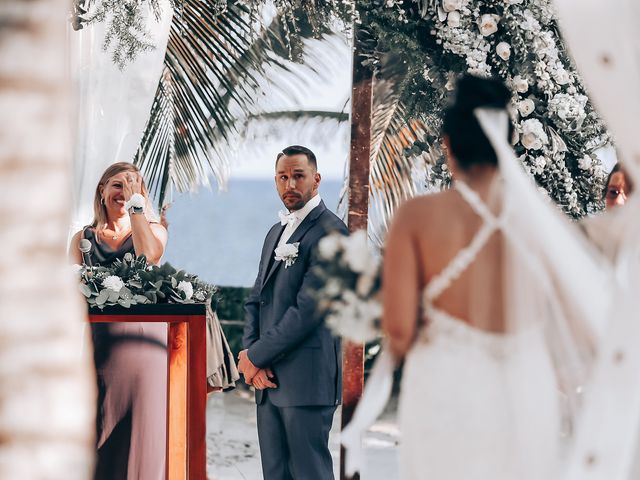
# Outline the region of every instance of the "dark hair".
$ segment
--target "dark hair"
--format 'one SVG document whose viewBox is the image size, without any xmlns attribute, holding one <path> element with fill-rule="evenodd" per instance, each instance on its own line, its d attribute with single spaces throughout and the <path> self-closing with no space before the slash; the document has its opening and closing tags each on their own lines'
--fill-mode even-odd
<svg viewBox="0 0 640 480">
<path fill-rule="evenodd" d="M 476 165 L 497 165 L 498 161 L 494 150 L 473 113 L 476 108 L 489 108 L 506 109 L 512 95 L 501 80 L 493 78 L 482 78 L 466 74 L 458 81 L 454 103 L 445 110 L 442 129 L 442 133 L 448 137 L 451 151 L 461 168 L 466 169 Z M 513 131 L 513 126 L 510 121 L 507 141 L 510 141 Z"/>
<path fill-rule="evenodd" d="M 292 145 L 282 149 L 282 152 L 278 153 L 276 160 L 276 168 L 279 159 L 286 154 L 288 156 L 300 154 L 306 155 L 309 162 L 312 167 L 317 170 L 317 162 L 315 154 L 309 149 L 303 146 L 297 145 Z"/>
<path fill-rule="evenodd" d="M 614 174 L 619 172 L 623 174 L 628 191 L 629 190 L 628 194 L 632 192 L 634 187 L 633 183 L 624 167 L 618 161 L 614 166 L 608 175 L 604 186 L 603 195 L 604 199 L 607 195 L 609 187 L 609 184 Z"/>
</svg>

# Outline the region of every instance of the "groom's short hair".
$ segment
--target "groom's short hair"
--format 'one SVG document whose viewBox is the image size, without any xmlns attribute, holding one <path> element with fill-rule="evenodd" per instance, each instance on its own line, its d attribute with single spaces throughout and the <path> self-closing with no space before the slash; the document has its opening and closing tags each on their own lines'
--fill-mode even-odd
<svg viewBox="0 0 640 480">
<path fill-rule="evenodd" d="M 276 168 L 279 159 L 285 155 L 290 156 L 300 154 L 304 154 L 307 158 L 311 166 L 317 171 L 317 162 L 315 154 L 311 150 L 306 147 L 298 145 L 292 145 L 285 148 L 277 155 L 276 162 Z"/>
</svg>

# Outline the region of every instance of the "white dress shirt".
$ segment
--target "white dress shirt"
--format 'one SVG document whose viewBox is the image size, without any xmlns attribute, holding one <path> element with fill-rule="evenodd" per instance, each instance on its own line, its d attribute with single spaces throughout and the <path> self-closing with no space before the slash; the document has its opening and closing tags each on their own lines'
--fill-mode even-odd
<svg viewBox="0 0 640 480">
<path fill-rule="evenodd" d="M 316 208 L 321 202 L 321 198 L 319 194 L 317 194 L 307 202 L 304 207 L 296 211 L 290 213 L 295 216 L 295 221 L 286 225 L 278 243 L 278 247 L 284 245 L 291 237 L 297 228 L 314 208 Z"/>
</svg>

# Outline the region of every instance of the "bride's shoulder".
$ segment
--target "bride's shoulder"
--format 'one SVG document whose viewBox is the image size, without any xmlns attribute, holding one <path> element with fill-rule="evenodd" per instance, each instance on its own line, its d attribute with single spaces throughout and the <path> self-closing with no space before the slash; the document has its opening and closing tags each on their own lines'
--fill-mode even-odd
<svg viewBox="0 0 640 480">
<path fill-rule="evenodd" d="M 402 213 L 408 215 L 419 213 L 427 214 L 439 211 L 443 207 L 450 203 L 452 199 L 451 191 L 448 190 L 440 192 L 419 195 L 408 200 L 398 209 L 398 213 Z"/>
</svg>

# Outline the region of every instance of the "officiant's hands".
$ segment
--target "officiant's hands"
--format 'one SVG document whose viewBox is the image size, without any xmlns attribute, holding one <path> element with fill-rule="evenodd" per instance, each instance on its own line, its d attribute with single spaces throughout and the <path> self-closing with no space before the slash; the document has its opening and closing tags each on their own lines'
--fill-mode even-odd
<svg viewBox="0 0 640 480">
<path fill-rule="evenodd" d="M 131 172 L 127 172 L 124 177 L 122 191 L 125 201 L 129 201 L 134 194 L 143 194 L 142 187 L 142 177 L 139 173 Z"/>
<path fill-rule="evenodd" d="M 260 369 L 254 365 L 248 357 L 246 348 L 240 352 L 238 356 L 238 371 L 244 375 L 246 384 L 252 385 L 257 389 L 262 390 L 268 388 L 277 388 L 277 385 L 270 380 L 274 375 L 270 369 Z"/>
</svg>

